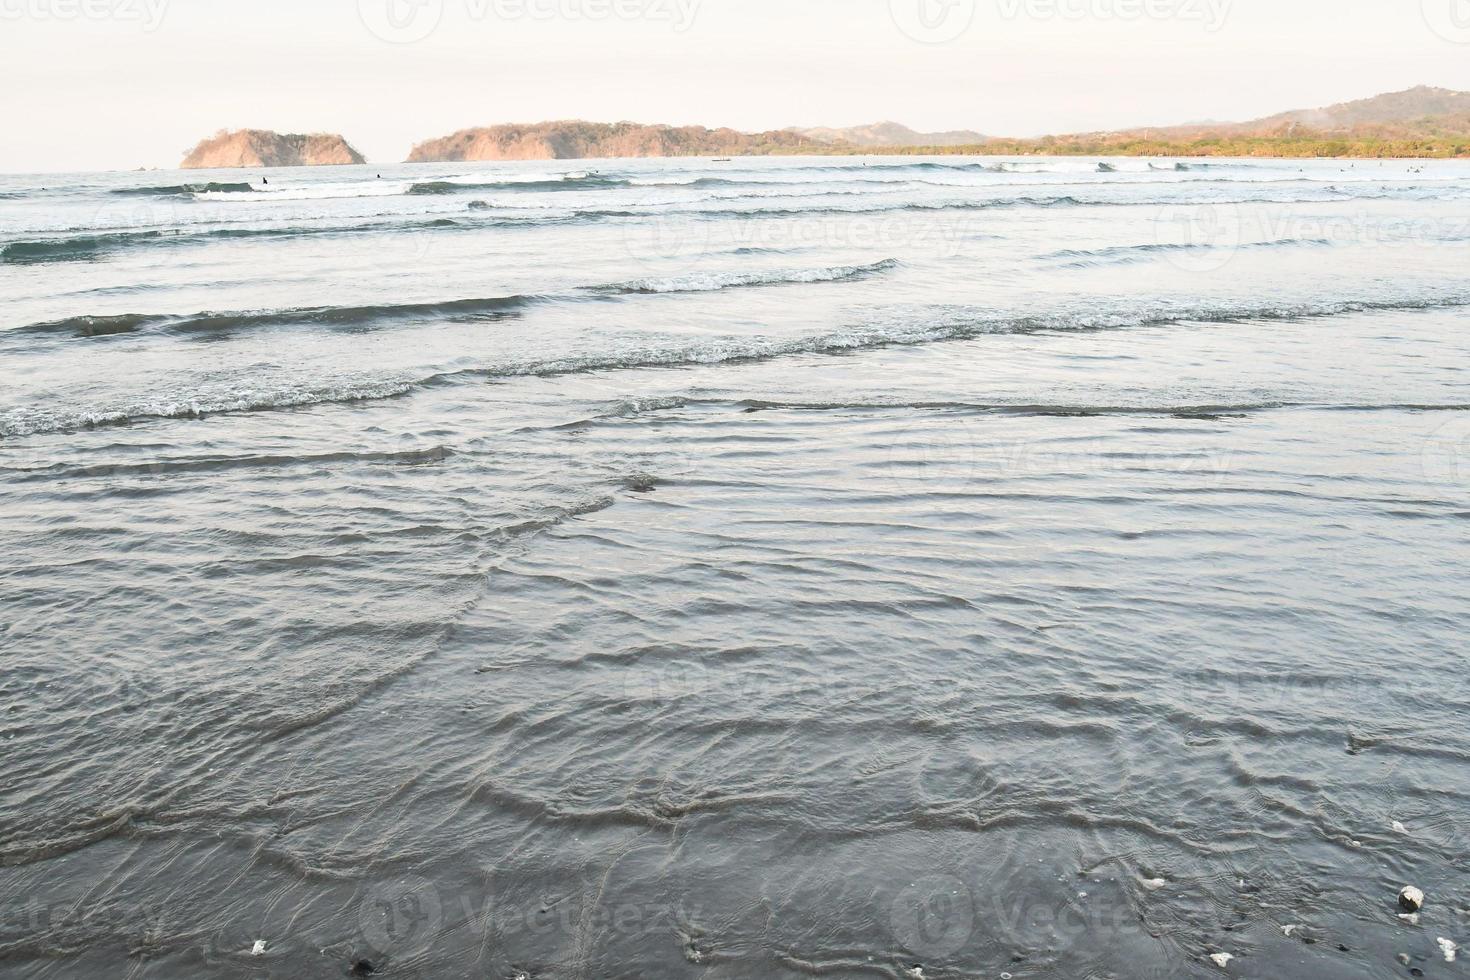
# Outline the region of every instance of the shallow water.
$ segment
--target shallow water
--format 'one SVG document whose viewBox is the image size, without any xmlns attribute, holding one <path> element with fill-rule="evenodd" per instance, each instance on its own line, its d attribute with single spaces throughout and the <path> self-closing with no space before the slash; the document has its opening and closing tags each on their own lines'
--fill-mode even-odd
<svg viewBox="0 0 1470 980">
<path fill-rule="evenodd" d="M 1437 941 L 1470 942 L 1470 676 L 1463 640 L 1470 620 L 1470 165 L 1455 162 L 1117 161 L 842 159 L 411 166 L 238 173 L 0 177 L 0 524 L 8 548 L 0 572 L 0 976 L 340 977 L 361 961 L 393 977 L 1262 977 L 1456 976 Z M 1430 895 L 1419 922 L 1400 920 L 1394 896 L 1410 882 Z"/>
</svg>

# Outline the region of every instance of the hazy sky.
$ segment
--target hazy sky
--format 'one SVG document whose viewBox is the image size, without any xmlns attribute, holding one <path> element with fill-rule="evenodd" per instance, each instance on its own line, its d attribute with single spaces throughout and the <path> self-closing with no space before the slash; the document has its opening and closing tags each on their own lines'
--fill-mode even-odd
<svg viewBox="0 0 1470 980">
<path fill-rule="evenodd" d="M 0 172 L 174 166 L 194 143 L 222 127 L 341 132 L 375 162 L 401 161 L 414 142 L 472 125 L 564 118 L 728 125 L 745 129 L 854 124 L 893 119 L 924 130 L 967 128 L 998 135 L 1023 135 L 1211 119 L 1241 119 L 1425 84 L 1470 90 L 1470 0 L 249 0 L 0 0 Z"/>
</svg>

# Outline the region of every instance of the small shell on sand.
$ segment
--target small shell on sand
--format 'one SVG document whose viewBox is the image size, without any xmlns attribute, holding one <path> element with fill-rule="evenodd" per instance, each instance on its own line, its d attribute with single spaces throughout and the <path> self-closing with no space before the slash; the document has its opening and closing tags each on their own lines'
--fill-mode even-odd
<svg viewBox="0 0 1470 980">
<path fill-rule="evenodd" d="M 1209 958 L 1215 965 L 1222 969 L 1227 969 L 1229 965 L 1235 957 L 1231 954 L 1227 953 L 1217 953 L 1211 955 Z"/>
<path fill-rule="evenodd" d="M 1397 833 L 1406 835 L 1410 832 L 1405 825 L 1398 821 L 1394 821 L 1392 825 L 1393 830 Z"/>
<path fill-rule="evenodd" d="M 1287 925 L 1282 927 L 1282 931 L 1283 935 L 1289 938 L 1300 928 L 1299 925 L 1296 925 Z"/>
<path fill-rule="evenodd" d="M 258 940 L 254 944 L 251 951 L 251 956 L 261 956 L 265 954 L 266 950 L 266 942 L 262 940 Z"/>
<path fill-rule="evenodd" d="M 1412 926 L 1418 926 L 1420 923 L 1420 915 L 1417 913 L 1410 913 L 1404 914 L 1402 913 L 1397 917 L 1406 924 Z"/>
<path fill-rule="evenodd" d="M 1444 938 L 1439 938 L 1437 941 L 1443 953 L 1446 962 L 1452 963 L 1456 961 L 1458 952 L 1458 945 L 1452 941 Z"/>
<path fill-rule="evenodd" d="M 1167 887 L 1168 883 L 1166 879 L 1159 878 L 1153 879 L 1146 879 L 1142 881 L 1143 887 L 1150 891 L 1156 891 Z"/>
</svg>

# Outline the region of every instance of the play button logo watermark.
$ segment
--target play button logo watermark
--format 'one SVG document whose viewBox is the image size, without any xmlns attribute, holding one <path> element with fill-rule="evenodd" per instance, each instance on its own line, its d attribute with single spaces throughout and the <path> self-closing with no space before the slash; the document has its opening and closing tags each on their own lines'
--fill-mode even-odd
<svg viewBox="0 0 1470 980">
<path fill-rule="evenodd" d="M 424 40 L 437 29 L 444 15 L 444 0 L 358 0 L 359 12 L 362 21 L 369 31 L 383 41 L 396 44 L 410 44 Z"/>
<path fill-rule="evenodd" d="M 894 22 L 902 32 L 914 40 L 926 44 L 942 44 L 956 40 L 972 26 L 977 12 L 977 0 L 890 0 L 890 10 Z"/>
<path fill-rule="evenodd" d="M 1470 0 L 1421 0 L 1424 19 L 1433 31 L 1445 40 L 1458 44 L 1470 44 Z"/>
</svg>

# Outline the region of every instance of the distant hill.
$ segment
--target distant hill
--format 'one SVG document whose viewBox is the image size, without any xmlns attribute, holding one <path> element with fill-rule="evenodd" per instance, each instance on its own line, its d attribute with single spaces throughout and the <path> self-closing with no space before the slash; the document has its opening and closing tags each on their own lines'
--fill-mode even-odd
<svg viewBox="0 0 1470 980">
<path fill-rule="evenodd" d="M 1470 157 L 1470 93 L 1422 86 L 1322 108 L 1294 110 L 1252 121 L 1233 123 L 1208 123 L 1053 136 L 1021 140 L 992 140 L 983 151 L 1004 154 L 1041 153 L 1079 155 L 1257 156 L 1401 158 L 1408 157 Z"/>
<path fill-rule="evenodd" d="M 814 139 L 830 143 L 848 144 L 858 147 L 896 147 L 977 145 L 985 142 L 987 137 L 977 132 L 965 130 L 934 133 L 921 133 L 895 122 L 889 122 L 840 129 L 828 128 L 813 128 L 801 130 L 803 134 Z"/>
<path fill-rule="evenodd" d="M 1424 122 L 1438 118 L 1454 116 L 1470 117 L 1470 93 L 1424 86 L 1317 109 L 1297 110 L 1238 125 L 1241 129 L 1260 134 L 1274 133 L 1285 128 L 1302 127 L 1325 133 L 1336 133 L 1353 130 L 1360 127 L 1399 126 Z"/>
<path fill-rule="evenodd" d="M 788 130 L 749 134 L 726 128 L 712 130 L 701 127 L 675 127 L 624 122 L 610 124 L 579 121 L 558 121 L 533 124 L 503 125 L 462 130 L 451 135 L 421 143 L 414 148 L 407 162 L 438 162 L 758 155 L 831 151 L 834 147 L 797 132 Z"/>
<path fill-rule="evenodd" d="M 182 162 L 181 169 L 207 169 L 279 167 L 362 164 L 366 159 L 339 135 L 321 134 L 281 134 L 260 130 L 240 130 L 233 132 L 222 131 L 198 144 Z"/>
<path fill-rule="evenodd" d="M 1247 122 L 1208 122 L 1104 132 L 1059 135 L 1033 139 L 1006 139 L 959 133 L 933 134 L 931 139 L 893 123 L 848 130 L 805 130 L 808 135 L 838 137 L 868 153 L 1124 155 L 1157 156 L 1418 157 L 1470 156 L 1470 93 L 1422 86 L 1321 108 L 1294 110 Z"/>
<path fill-rule="evenodd" d="M 1204 122 L 1126 130 L 1114 135 L 1166 135 L 1173 138 L 1196 137 L 1209 134 L 1238 136 L 1269 137 L 1309 134 L 1328 136 L 1359 135 L 1372 132 L 1406 135 L 1438 132 L 1444 120 L 1470 119 L 1470 94 L 1446 89 L 1421 86 L 1412 89 L 1319 108 L 1293 110 L 1246 122 Z"/>
<path fill-rule="evenodd" d="M 729 128 L 675 127 L 624 122 L 608 124 L 579 121 L 558 121 L 529 124 L 512 124 L 468 129 L 415 146 L 408 162 L 441 162 L 711 156 L 744 156 L 825 153 L 849 154 L 860 148 L 969 145 L 986 139 L 982 134 L 965 131 L 925 134 L 891 122 L 847 129 L 824 128 L 743 133 Z"/>
</svg>

